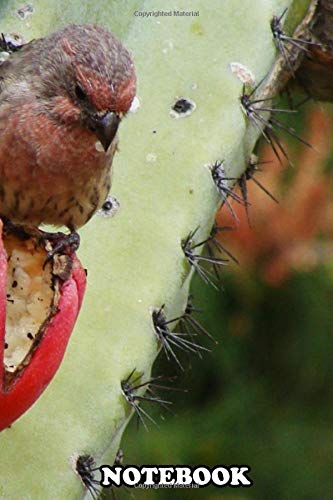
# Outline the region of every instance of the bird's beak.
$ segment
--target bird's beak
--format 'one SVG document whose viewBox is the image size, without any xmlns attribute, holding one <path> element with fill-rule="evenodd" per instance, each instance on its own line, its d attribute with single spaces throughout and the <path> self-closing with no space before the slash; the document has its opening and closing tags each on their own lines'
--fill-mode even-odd
<svg viewBox="0 0 333 500">
<path fill-rule="evenodd" d="M 94 119 L 92 129 L 104 148 L 105 152 L 107 151 L 117 132 L 118 128 L 121 118 L 117 113 L 113 112 L 108 112 L 100 117 Z"/>
</svg>

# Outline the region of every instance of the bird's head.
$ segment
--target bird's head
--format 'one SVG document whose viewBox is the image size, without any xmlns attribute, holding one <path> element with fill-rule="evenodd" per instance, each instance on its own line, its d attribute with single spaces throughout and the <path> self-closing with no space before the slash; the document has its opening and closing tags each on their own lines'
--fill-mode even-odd
<svg viewBox="0 0 333 500">
<path fill-rule="evenodd" d="M 40 49 L 44 56 L 39 68 L 40 82 L 40 92 L 49 112 L 53 118 L 67 124 L 80 125 L 92 131 L 100 141 L 106 151 L 116 135 L 120 121 L 130 108 L 136 89 L 136 79 L 133 62 L 129 53 L 118 39 L 103 27 L 94 25 L 71 25 L 39 41 Z M 37 45 L 34 50 L 39 50 Z"/>
</svg>

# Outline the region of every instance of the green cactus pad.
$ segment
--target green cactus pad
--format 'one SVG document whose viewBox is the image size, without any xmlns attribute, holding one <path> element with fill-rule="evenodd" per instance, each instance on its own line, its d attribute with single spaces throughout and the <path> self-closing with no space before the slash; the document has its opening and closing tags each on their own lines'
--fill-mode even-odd
<svg viewBox="0 0 333 500">
<path fill-rule="evenodd" d="M 280 14 L 290 2 L 283 0 L 247 0 L 211 1 L 173 2 L 171 15 L 143 18 L 137 12 L 167 10 L 163 0 L 134 2 L 112 1 L 90 2 L 86 0 L 66 2 L 31 1 L 34 11 L 24 19 L 16 13 L 22 2 L 10 0 L 0 6 L 1 32 L 19 32 L 27 39 L 43 35 L 69 22 L 94 22 L 105 24 L 118 35 L 133 53 L 138 77 L 138 95 L 141 106 L 138 112 L 128 117 L 120 129 L 120 150 L 114 162 L 114 180 L 111 193 L 121 204 L 115 217 L 96 215 L 81 232 L 80 260 L 88 270 L 88 286 L 80 316 L 62 365 L 51 385 L 31 409 L 0 436 L 0 496 L 7 499 L 80 498 L 87 493 L 73 466 L 78 455 L 91 454 L 98 463 L 112 463 L 130 413 L 130 408 L 121 391 L 121 383 L 135 368 L 147 380 L 160 347 L 152 325 L 151 312 L 164 304 L 167 317 L 174 317 L 184 311 L 192 272 L 184 257 L 180 242 L 198 227 L 194 241 L 201 241 L 209 234 L 220 200 L 208 166 L 223 158 L 228 175 L 235 177 L 241 173 L 259 134 L 247 121 L 239 105 L 242 83 L 230 69 L 230 63 L 240 63 L 253 73 L 257 84 L 269 71 L 277 54 L 270 29 L 270 20 L 274 14 Z M 194 104 L 192 112 L 176 118 L 169 112 L 179 97 Z M 200 15 L 174 16 L 173 11 L 197 11 Z"/>
</svg>

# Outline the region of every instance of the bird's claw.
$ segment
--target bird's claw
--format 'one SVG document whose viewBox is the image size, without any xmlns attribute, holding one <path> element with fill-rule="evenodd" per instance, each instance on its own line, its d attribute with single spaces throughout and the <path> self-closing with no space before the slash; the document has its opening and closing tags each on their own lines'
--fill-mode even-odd
<svg viewBox="0 0 333 500">
<path fill-rule="evenodd" d="M 55 255 L 60 254 L 67 254 L 69 255 L 77 251 L 80 245 L 80 237 L 78 233 L 74 231 L 68 234 L 60 233 L 45 233 L 44 238 L 50 242 L 53 248 L 48 252 L 44 263 L 43 268 L 50 262 L 52 261 Z"/>
</svg>

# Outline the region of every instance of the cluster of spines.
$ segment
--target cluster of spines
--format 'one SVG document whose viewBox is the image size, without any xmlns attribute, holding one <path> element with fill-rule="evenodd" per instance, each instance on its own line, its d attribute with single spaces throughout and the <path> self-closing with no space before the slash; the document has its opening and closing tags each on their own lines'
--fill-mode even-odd
<svg viewBox="0 0 333 500">
<path fill-rule="evenodd" d="M 81 480 L 83 484 L 90 494 L 93 500 L 97 500 L 100 496 L 100 481 L 96 478 L 96 474 L 100 469 L 96 463 L 96 459 L 90 454 L 84 454 L 77 457 L 75 465 L 75 469 Z M 123 452 L 120 447 L 117 451 L 116 456 L 114 462 L 114 466 L 122 465 L 123 461 Z M 111 492 L 112 498 L 116 498 L 113 488 L 111 488 Z"/>
<path fill-rule="evenodd" d="M 15 37 L 11 37 L 10 35 L 6 36 L 4 33 L 0 33 L 0 51 L 9 52 L 7 53 L 12 53 L 21 49 L 24 45 L 23 41 L 22 41 L 18 39 L 16 41 Z"/>
<path fill-rule="evenodd" d="M 280 16 L 273 16 L 270 25 L 273 37 L 275 43 L 277 48 L 281 54 L 284 60 L 286 66 L 291 75 L 295 77 L 294 69 L 292 65 L 292 56 L 291 52 L 290 47 L 293 47 L 297 49 L 306 53 L 309 52 L 309 47 L 314 46 L 318 46 L 318 43 L 309 40 L 305 40 L 300 38 L 295 38 L 288 36 L 284 30 L 282 25 L 283 19 L 287 12 L 288 8 L 285 8 Z"/>
<path fill-rule="evenodd" d="M 180 316 L 169 319 L 165 315 L 163 304 L 160 308 L 152 310 L 152 326 L 158 342 L 162 349 L 165 353 L 168 360 L 173 359 L 183 372 L 184 368 L 179 358 L 178 350 L 188 353 L 194 353 L 201 357 L 201 352 L 207 352 L 210 350 L 199 343 L 195 338 L 201 335 L 208 337 L 211 341 L 216 342 L 215 340 L 193 315 L 193 313 L 200 312 L 193 306 L 192 297 L 190 297 L 184 313 Z M 158 405 L 168 410 L 172 403 L 170 401 L 160 397 L 156 391 L 160 390 L 187 391 L 174 387 L 174 379 L 166 379 L 162 376 L 157 376 L 144 380 L 144 374 L 133 369 L 126 378 L 121 381 L 121 392 L 127 403 L 137 415 L 137 422 L 142 424 L 145 429 L 148 430 L 147 422 L 157 425 L 156 421 L 152 417 L 147 410 L 142 407 L 142 403 Z M 179 331 L 174 333 L 171 329 L 172 325 L 178 323 L 179 327 Z M 162 383 L 165 380 L 173 383 L 170 385 L 166 385 Z"/>
<path fill-rule="evenodd" d="M 91 496 L 94 500 L 98 498 L 99 494 L 99 482 L 96 478 L 96 473 L 99 469 L 96 464 L 95 458 L 89 454 L 85 454 L 80 456 L 76 459 L 75 469 L 85 487 L 89 492 Z"/>
<path fill-rule="evenodd" d="M 210 350 L 196 342 L 194 339 L 197 335 L 203 334 L 213 340 L 212 336 L 208 333 L 200 323 L 194 318 L 192 314 L 195 310 L 191 302 L 189 302 L 183 315 L 167 320 L 164 310 L 164 305 L 153 311 L 152 316 L 154 331 L 161 346 L 168 360 L 174 359 L 174 360 L 183 372 L 184 368 L 179 359 L 176 353 L 176 349 L 189 353 L 195 353 L 200 357 L 203 351 L 208 351 Z M 176 332 L 171 330 L 171 326 L 178 323 L 180 331 Z"/>
<path fill-rule="evenodd" d="M 163 376 L 153 377 L 144 381 L 143 380 L 143 373 L 138 372 L 134 368 L 130 373 L 127 378 L 121 381 L 121 390 L 125 399 L 137 415 L 137 422 L 142 424 L 144 428 L 148 431 L 148 426 L 145 420 L 147 420 L 157 426 L 157 423 L 145 409 L 143 409 L 140 403 L 145 402 L 152 404 L 159 405 L 166 409 L 170 409 L 167 407 L 173 403 L 162 398 L 154 391 L 159 390 L 179 390 L 173 387 L 164 385 L 158 382 L 165 380 Z"/>
<path fill-rule="evenodd" d="M 313 149 L 311 144 L 298 135 L 294 129 L 284 124 L 276 115 L 280 113 L 296 113 L 296 110 L 277 108 L 270 104 L 272 101 L 273 97 L 268 97 L 261 99 L 254 98 L 255 93 L 257 90 L 258 86 L 250 91 L 249 92 L 244 84 L 243 89 L 240 99 L 241 106 L 247 119 L 256 127 L 260 135 L 272 149 L 279 162 L 282 163 L 282 156 L 290 163 L 288 155 L 278 135 L 277 131 L 282 130 L 291 136 L 295 138 L 310 148 Z"/>
<path fill-rule="evenodd" d="M 211 251 L 206 255 L 202 254 L 202 249 L 207 245 L 217 242 L 215 236 L 210 235 L 205 239 L 198 242 L 194 241 L 199 228 L 197 228 L 188 234 L 186 238 L 182 240 L 181 245 L 184 256 L 190 267 L 194 269 L 205 283 L 210 285 L 217 289 L 219 288 L 219 284 L 216 281 L 216 277 L 207 269 L 207 265 L 211 265 L 215 271 L 223 266 L 227 266 L 229 259 L 217 256 Z M 226 253 L 226 249 L 221 246 L 220 251 Z M 210 251 L 212 248 L 210 245 Z"/>
<path fill-rule="evenodd" d="M 296 113 L 296 109 L 286 109 L 278 108 L 273 105 L 273 96 L 263 98 L 257 97 L 264 79 L 253 89 L 244 83 L 240 99 L 241 108 L 249 122 L 258 130 L 259 134 L 272 149 L 274 154 L 281 164 L 284 159 L 291 164 L 286 150 L 277 132 L 281 130 L 313 149 L 311 144 L 298 135 L 295 130 L 284 123 L 278 118 L 279 113 Z M 255 174 L 260 171 L 259 165 L 264 163 L 258 161 L 254 154 L 248 160 L 247 170 L 238 178 L 227 176 L 225 170 L 223 161 L 216 161 L 210 168 L 212 177 L 221 199 L 221 206 L 226 205 L 233 218 L 237 221 L 237 217 L 229 200 L 242 204 L 245 208 L 249 222 L 249 204 L 246 185 L 249 180 L 254 181 L 273 201 L 277 202 L 276 198 L 256 179 Z M 270 26 L 274 41 L 285 62 L 287 68 L 291 76 L 295 77 L 292 62 L 290 47 L 308 53 L 311 46 L 319 46 L 316 42 L 288 36 L 281 25 L 288 9 L 285 9 L 280 16 L 273 16 Z M 240 194 L 235 193 L 234 186 L 240 187 Z M 310 98 L 308 96 L 304 102 Z"/>
</svg>

